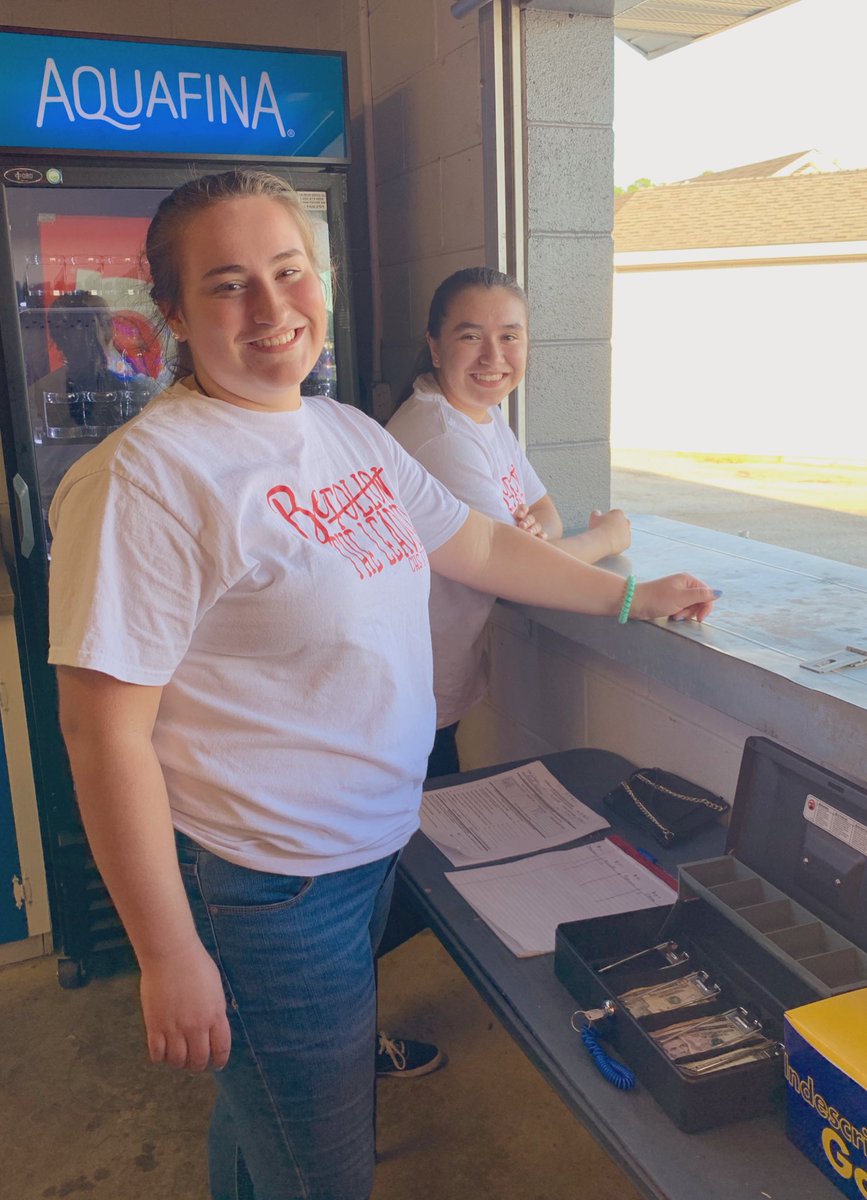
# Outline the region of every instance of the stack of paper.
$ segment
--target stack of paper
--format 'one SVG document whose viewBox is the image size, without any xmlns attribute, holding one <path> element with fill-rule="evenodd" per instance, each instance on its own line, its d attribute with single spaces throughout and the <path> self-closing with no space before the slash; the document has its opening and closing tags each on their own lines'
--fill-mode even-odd
<svg viewBox="0 0 867 1200">
<path fill-rule="evenodd" d="M 522 957 L 552 952 L 558 923 L 675 903 L 676 892 L 656 874 L 608 840 L 550 853 L 538 852 L 581 839 L 608 827 L 607 821 L 572 795 L 539 761 L 472 782 L 426 792 L 422 798 L 421 829 L 457 867 L 525 856 L 513 861 L 477 869 L 448 872 L 446 877 L 514 954 Z"/>
<path fill-rule="evenodd" d="M 673 904 L 677 893 L 649 870 L 606 839 L 591 844 L 488 867 L 448 873 L 446 877 L 506 945 L 520 958 L 554 951 L 556 926 L 563 922 Z"/>
<path fill-rule="evenodd" d="M 607 821 L 572 795 L 540 762 L 536 761 L 508 771 L 471 782 L 423 793 L 421 810 L 421 828 L 455 866 L 494 861 L 538 851 L 579 839 L 609 826 Z"/>
</svg>

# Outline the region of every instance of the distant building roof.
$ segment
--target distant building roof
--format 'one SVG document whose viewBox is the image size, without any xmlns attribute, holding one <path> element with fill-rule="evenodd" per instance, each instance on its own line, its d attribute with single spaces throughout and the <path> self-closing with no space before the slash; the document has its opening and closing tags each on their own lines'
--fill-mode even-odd
<svg viewBox="0 0 867 1200">
<path fill-rule="evenodd" d="M 867 169 L 827 173 L 751 178 L 709 176 L 686 182 L 641 189 L 620 198 L 615 208 L 615 252 L 630 252 L 833 242 L 867 241 Z"/>
<path fill-rule="evenodd" d="M 838 166 L 831 159 L 815 150 L 809 150 L 715 172 L 706 172 L 689 181 L 714 179 L 763 178 L 838 171 Z"/>
</svg>

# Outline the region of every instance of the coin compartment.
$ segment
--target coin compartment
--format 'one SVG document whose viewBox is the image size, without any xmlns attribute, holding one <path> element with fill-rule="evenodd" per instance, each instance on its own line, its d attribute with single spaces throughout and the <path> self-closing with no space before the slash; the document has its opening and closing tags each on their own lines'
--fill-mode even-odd
<svg viewBox="0 0 867 1200">
<path fill-rule="evenodd" d="M 791 902 L 787 899 L 774 899 L 758 904 L 748 906 L 740 910 L 742 918 L 760 932 L 766 933 L 775 940 L 778 932 L 790 932 L 796 920 Z M 804 928 L 799 925 L 795 928 Z"/>
<path fill-rule="evenodd" d="M 805 968 L 814 976 L 819 979 L 833 992 L 850 990 L 854 987 L 867 986 L 867 955 L 850 945 L 835 951 L 801 960 Z"/>
<path fill-rule="evenodd" d="M 682 900 L 701 898 L 732 923 L 750 934 L 764 950 L 820 997 L 867 985 L 867 955 L 845 937 L 732 855 L 680 865 L 679 892 Z"/>
<path fill-rule="evenodd" d="M 710 889 L 723 903 L 734 909 L 741 909 L 764 903 L 774 898 L 772 889 L 756 876 L 751 877 L 716 886 Z"/>
</svg>

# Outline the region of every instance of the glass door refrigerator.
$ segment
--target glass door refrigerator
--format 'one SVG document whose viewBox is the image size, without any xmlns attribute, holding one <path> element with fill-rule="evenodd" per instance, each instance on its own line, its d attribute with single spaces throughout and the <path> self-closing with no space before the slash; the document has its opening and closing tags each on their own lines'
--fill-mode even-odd
<svg viewBox="0 0 867 1200">
<path fill-rule="evenodd" d="M 291 180 L 314 221 L 329 317 L 326 347 L 301 391 L 358 403 L 346 228 L 347 133 L 345 55 L 337 53 L 114 39 L 0 29 L 0 429 L 12 518 L 12 544 L 3 547 L 11 575 L 31 751 L 62 986 L 80 986 L 90 968 L 128 950 L 122 928 L 92 861 L 82 829 L 58 724 L 54 672 L 47 664 L 47 586 L 50 552 L 47 512 L 56 487 L 69 465 L 106 435 L 131 418 L 173 377 L 170 348 L 148 294 L 143 245 L 148 222 L 163 196 L 193 175 L 245 165 L 266 169 Z M 341 287 L 332 286 L 332 269 L 339 273 Z"/>
</svg>

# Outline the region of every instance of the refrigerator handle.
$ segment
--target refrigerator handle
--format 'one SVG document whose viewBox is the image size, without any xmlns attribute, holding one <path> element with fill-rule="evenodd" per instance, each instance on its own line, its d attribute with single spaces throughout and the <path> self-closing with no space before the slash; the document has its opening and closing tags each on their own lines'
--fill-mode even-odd
<svg viewBox="0 0 867 1200">
<path fill-rule="evenodd" d="M 29 489 L 27 484 L 17 472 L 13 479 L 13 488 L 15 499 L 19 533 L 20 551 L 23 557 L 28 558 L 34 549 L 35 543 Z"/>
</svg>

